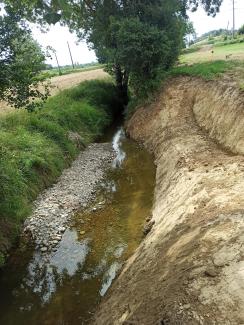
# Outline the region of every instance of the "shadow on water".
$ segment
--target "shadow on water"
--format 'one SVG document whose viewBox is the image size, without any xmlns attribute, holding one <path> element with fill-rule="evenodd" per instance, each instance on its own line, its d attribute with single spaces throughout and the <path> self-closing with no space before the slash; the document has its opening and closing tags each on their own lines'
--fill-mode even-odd
<svg viewBox="0 0 244 325">
<path fill-rule="evenodd" d="M 0 276 L 0 324 L 8 325 L 23 324 L 87 324 L 100 300 L 105 294 L 127 258 L 133 253 L 138 246 L 142 238 L 142 232 L 145 219 L 150 213 L 152 207 L 155 171 L 152 158 L 146 151 L 131 140 L 127 139 L 122 128 L 118 128 L 114 134 L 112 142 L 116 155 L 113 165 L 106 178 L 100 187 L 96 200 L 89 206 L 80 211 L 73 219 L 70 226 L 66 231 L 56 251 L 45 261 L 40 253 L 20 246 L 13 255 L 8 265 Z M 112 136 L 108 134 L 102 140 L 108 140 Z"/>
</svg>

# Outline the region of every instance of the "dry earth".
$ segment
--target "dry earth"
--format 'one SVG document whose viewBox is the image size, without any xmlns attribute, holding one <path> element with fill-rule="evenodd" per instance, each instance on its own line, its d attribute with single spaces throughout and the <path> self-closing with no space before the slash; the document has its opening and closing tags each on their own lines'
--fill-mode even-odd
<svg viewBox="0 0 244 325">
<path fill-rule="evenodd" d="M 61 76 L 59 76 L 51 78 L 51 95 L 54 95 L 63 90 L 78 85 L 80 82 L 88 80 L 97 79 L 102 79 L 108 77 L 108 74 L 101 69 L 98 69 L 94 70 L 86 71 L 82 72 L 78 72 Z M 2 101 L 0 101 L 0 114 L 8 112 L 13 109 L 9 106 L 8 106 L 6 102 Z"/>
<path fill-rule="evenodd" d="M 128 133 L 135 139 L 141 142 L 154 153 L 157 167 L 155 198 L 151 221 L 152 229 L 135 253 L 129 260 L 98 309 L 92 324 L 138 324 L 142 325 L 169 324 L 227 324 L 231 325 L 244 324 L 244 167 L 244 93 L 219 81 L 204 81 L 200 79 L 187 77 L 179 77 L 169 82 L 155 103 L 139 109 L 128 123 Z"/>
<path fill-rule="evenodd" d="M 51 90 L 52 96 L 56 94 L 60 91 L 78 85 L 80 82 L 88 80 L 99 79 L 103 79 L 109 76 L 108 75 L 103 69 L 97 69 L 95 70 L 86 71 L 82 72 L 78 72 L 61 76 L 53 77 L 51 80 L 51 84 L 53 87 L 52 92 Z"/>
</svg>

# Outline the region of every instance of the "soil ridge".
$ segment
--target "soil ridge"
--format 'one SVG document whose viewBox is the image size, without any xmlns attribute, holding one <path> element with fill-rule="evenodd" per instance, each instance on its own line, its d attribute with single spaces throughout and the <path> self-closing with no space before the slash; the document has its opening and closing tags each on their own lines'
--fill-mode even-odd
<svg viewBox="0 0 244 325">
<path fill-rule="evenodd" d="M 155 102 L 145 107 L 139 108 L 127 124 L 127 131 L 131 137 L 142 143 L 154 153 L 157 169 L 154 205 L 151 220 L 154 224 L 150 232 L 135 253 L 128 261 L 120 275 L 99 307 L 92 324 L 143 324 L 147 325 L 164 324 L 244 324 L 244 231 L 244 93 L 220 81 L 205 81 L 199 78 L 185 77 L 177 77 L 168 82 Z"/>
</svg>

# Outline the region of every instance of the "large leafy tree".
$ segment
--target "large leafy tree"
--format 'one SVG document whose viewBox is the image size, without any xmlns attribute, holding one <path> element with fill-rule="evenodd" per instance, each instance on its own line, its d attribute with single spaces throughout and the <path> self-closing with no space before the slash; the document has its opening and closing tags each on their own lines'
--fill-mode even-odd
<svg viewBox="0 0 244 325">
<path fill-rule="evenodd" d="M 40 98 L 42 100 L 46 99 L 49 91 L 45 88 L 40 92 L 40 84 L 39 73 L 44 68 L 45 56 L 37 42 L 31 37 L 31 33 L 25 25 L 20 23 L 20 19 L 15 15 L 10 14 L 1 16 L 0 17 L 0 99 L 5 100 L 11 105 L 17 108 L 25 107 L 29 110 L 32 110 L 41 104 Z"/>
<path fill-rule="evenodd" d="M 160 74 L 171 66 L 177 59 L 184 35 L 187 31 L 187 20 L 186 9 L 196 10 L 199 4 L 210 14 L 215 15 L 223 0 L 96 0 L 21 0 L 5 0 L 6 10 L 11 10 L 32 21 L 43 25 L 59 22 L 68 26 L 71 31 L 75 31 L 79 39 L 86 39 L 90 47 L 94 49 L 100 62 L 107 63 L 107 69 L 115 76 L 118 87 L 126 103 L 128 81 L 136 95 L 143 95 L 153 88 L 155 81 Z"/>
</svg>

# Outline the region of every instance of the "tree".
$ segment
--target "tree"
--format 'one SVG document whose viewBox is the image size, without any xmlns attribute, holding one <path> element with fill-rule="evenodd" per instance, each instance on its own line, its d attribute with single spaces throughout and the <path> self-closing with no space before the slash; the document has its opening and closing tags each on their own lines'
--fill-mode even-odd
<svg viewBox="0 0 244 325">
<path fill-rule="evenodd" d="M 37 42 L 31 37 L 31 33 L 24 24 L 19 24 L 19 18 L 12 15 L 0 16 L 0 99 L 6 101 L 11 105 L 17 108 L 25 107 L 29 110 L 33 110 L 37 107 L 41 105 L 41 101 L 46 99 L 48 95 L 48 90 L 45 85 L 43 92 L 39 90 L 41 81 L 39 77 L 40 72 L 45 66 L 45 56 Z M 40 99 L 37 102 L 36 99 Z"/>
<path fill-rule="evenodd" d="M 238 33 L 240 35 L 244 35 L 244 24 L 239 28 Z"/>
<path fill-rule="evenodd" d="M 207 13 L 208 15 L 215 16 L 219 11 L 219 9 L 223 1 L 223 0 L 187 0 L 184 2 L 188 3 L 189 8 L 193 10 L 191 11 L 195 11 L 198 9 L 199 5 L 203 7 L 203 8 Z"/>
<path fill-rule="evenodd" d="M 107 64 L 107 70 L 114 75 L 119 89 L 126 104 L 128 99 L 128 82 L 136 95 L 143 95 L 154 88 L 155 81 L 162 72 L 170 68 L 177 58 L 183 42 L 183 37 L 186 32 L 187 16 L 185 11 L 189 8 L 195 11 L 200 4 L 209 14 L 215 15 L 220 5 L 222 0 L 105 0 L 86 0 L 80 1 L 66 0 L 54 0 L 50 1 L 38 0 L 4 0 L 6 11 L 13 10 L 23 17 L 43 25 L 59 22 L 68 26 L 71 31 L 75 31 L 78 37 L 86 40 L 90 47 L 94 49 L 100 62 Z"/>
</svg>

